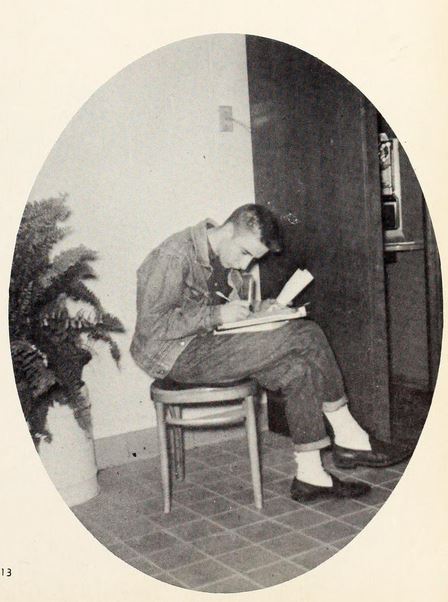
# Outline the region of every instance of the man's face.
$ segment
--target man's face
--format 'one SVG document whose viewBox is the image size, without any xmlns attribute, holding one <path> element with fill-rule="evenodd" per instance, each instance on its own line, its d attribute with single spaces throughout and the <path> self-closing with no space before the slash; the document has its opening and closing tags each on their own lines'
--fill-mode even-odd
<svg viewBox="0 0 448 602">
<path fill-rule="evenodd" d="M 231 268 L 241 270 L 245 270 L 253 259 L 257 260 L 268 252 L 268 248 L 262 243 L 256 235 L 249 231 L 241 231 L 243 232 L 233 234 L 232 238 L 223 240 L 218 250 L 218 255 L 221 263 L 224 268 Z"/>
</svg>

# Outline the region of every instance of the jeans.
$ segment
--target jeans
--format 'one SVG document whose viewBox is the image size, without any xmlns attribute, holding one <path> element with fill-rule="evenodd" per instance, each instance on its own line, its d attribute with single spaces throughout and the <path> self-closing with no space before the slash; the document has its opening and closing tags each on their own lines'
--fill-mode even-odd
<svg viewBox="0 0 448 602">
<path fill-rule="evenodd" d="M 168 376 L 174 380 L 187 383 L 209 383 L 253 377 L 266 390 L 281 390 L 285 403 L 285 411 L 291 436 L 297 451 L 308 451 L 325 448 L 330 442 L 324 425 L 323 412 L 334 411 L 347 403 L 341 373 L 325 335 L 316 323 L 307 319 L 296 319 L 288 322 L 275 330 L 250 333 L 219 335 L 208 334 L 195 337 L 177 359 Z"/>
</svg>

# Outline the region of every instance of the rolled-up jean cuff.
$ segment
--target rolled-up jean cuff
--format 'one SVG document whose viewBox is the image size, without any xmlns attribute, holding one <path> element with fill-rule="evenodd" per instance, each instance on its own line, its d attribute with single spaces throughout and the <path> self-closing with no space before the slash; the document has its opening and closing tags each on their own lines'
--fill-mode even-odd
<svg viewBox="0 0 448 602">
<path fill-rule="evenodd" d="M 344 394 L 344 396 L 337 400 L 332 402 L 324 402 L 322 405 L 322 411 L 325 413 L 330 413 L 337 410 L 345 405 L 347 405 L 348 401 L 347 397 Z"/>
<path fill-rule="evenodd" d="M 294 442 L 294 451 L 298 452 L 302 452 L 318 450 L 325 448 L 331 444 L 330 438 L 327 436 L 319 440 L 308 443 L 303 443 L 299 444 Z"/>
</svg>

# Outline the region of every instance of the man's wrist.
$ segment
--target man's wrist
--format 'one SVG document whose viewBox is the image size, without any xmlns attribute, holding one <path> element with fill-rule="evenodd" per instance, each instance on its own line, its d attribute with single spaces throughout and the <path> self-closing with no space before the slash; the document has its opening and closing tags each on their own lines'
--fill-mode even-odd
<svg viewBox="0 0 448 602">
<path fill-rule="evenodd" d="M 222 324 L 221 310 L 221 306 L 219 305 L 211 305 L 213 306 L 209 306 L 208 325 L 210 329 L 212 329 Z"/>
</svg>

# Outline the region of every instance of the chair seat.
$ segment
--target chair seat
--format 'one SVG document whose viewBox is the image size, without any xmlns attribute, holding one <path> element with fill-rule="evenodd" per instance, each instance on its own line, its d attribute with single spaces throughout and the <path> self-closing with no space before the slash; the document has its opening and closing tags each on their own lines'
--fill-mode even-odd
<svg viewBox="0 0 448 602">
<path fill-rule="evenodd" d="M 194 404 L 235 400 L 242 399 L 250 395 L 256 394 L 258 387 L 257 382 L 253 379 L 248 378 L 243 380 L 227 382 L 199 384 L 193 384 L 179 383 L 175 381 L 166 379 L 156 380 L 151 384 L 151 397 L 154 402 L 161 402 L 167 404 Z"/>
<path fill-rule="evenodd" d="M 162 379 L 157 379 L 153 381 L 153 386 L 161 390 L 169 391 L 186 390 L 200 388 L 211 388 L 216 389 L 245 385 L 253 381 L 247 378 L 238 380 L 216 382 L 210 383 L 190 383 L 180 382 L 167 378 Z"/>
</svg>

